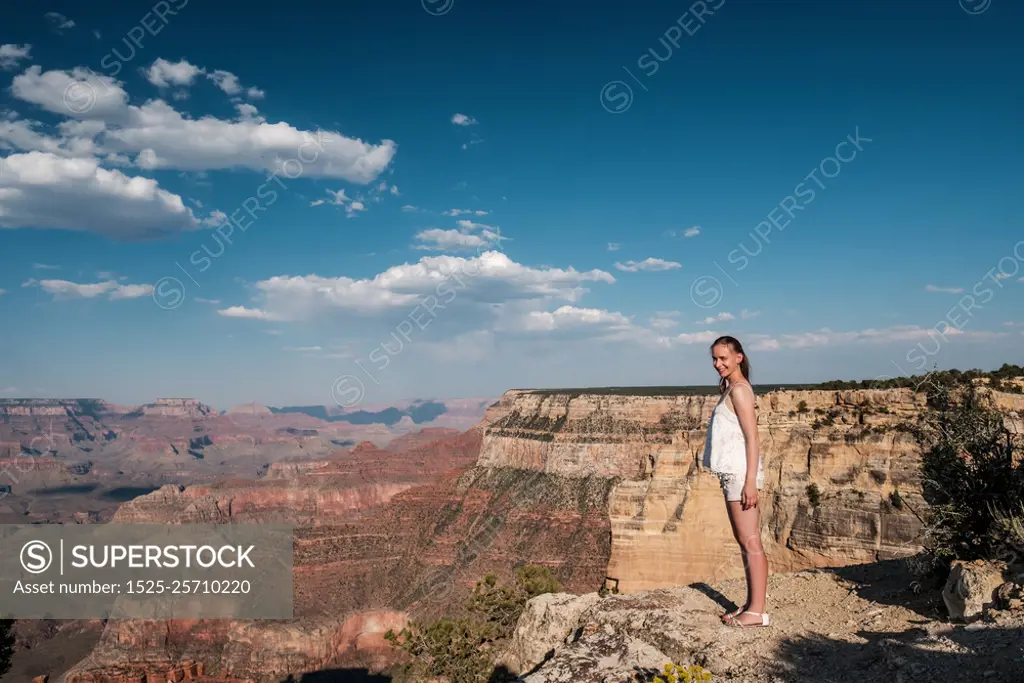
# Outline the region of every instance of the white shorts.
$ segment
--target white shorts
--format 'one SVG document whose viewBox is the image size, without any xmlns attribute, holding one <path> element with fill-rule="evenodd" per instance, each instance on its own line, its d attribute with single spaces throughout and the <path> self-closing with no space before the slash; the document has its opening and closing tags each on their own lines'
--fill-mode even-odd
<svg viewBox="0 0 1024 683">
<path fill-rule="evenodd" d="M 727 474 L 719 474 L 718 477 L 727 502 L 738 502 L 742 500 L 742 492 L 745 482 L 745 478 L 737 475 Z M 763 481 L 759 477 L 755 484 L 759 490 L 763 487 Z"/>
</svg>

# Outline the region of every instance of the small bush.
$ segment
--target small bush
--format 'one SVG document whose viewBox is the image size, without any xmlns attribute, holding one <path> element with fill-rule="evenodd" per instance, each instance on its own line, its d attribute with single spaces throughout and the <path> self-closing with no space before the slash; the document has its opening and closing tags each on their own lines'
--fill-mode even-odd
<svg viewBox="0 0 1024 683">
<path fill-rule="evenodd" d="M 438 677 L 445 677 L 452 683 L 493 683 L 494 653 L 510 636 L 528 600 L 544 593 L 557 592 L 562 589 L 548 568 L 535 565 L 525 565 L 516 569 L 514 582 L 510 585 L 499 585 L 497 575 L 489 574 L 477 582 L 472 594 L 459 613 L 426 624 L 414 621 L 397 633 L 390 629 L 384 636 L 386 640 L 412 657 L 413 661 L 403 666 L 394 677 L 395 682 L 416 682 Z"/>
<path fill-rule="evenodd" d="M 671 664 L 666 664 L 664 674 L 658 676 L 653 679 L 652 683 L 706 683 L 712 681 L 712 673 L 696 665 L 687 667 Z"/>
<path fill-rule="evenodd" d="M 813 508 L 818 508 L 821 503 L 821 494 L 819 488 L 815 483 L 811 483 L 806 488 L 806 492 L 808 500 Z"/>
<path fill-rule="evenodd" d="M 913 430 L 922 447 L 922 492 L 930 507 L 925 524 L 925 547 L 941 561 L 960 560 L 988 559 L 1012 552 L 1017 542 L 1014 529 L 1024 513 L 1024 462 L 1015 457 L 1016 446 L 999 413 L 986 407 L 973 381 L 938 386 L 929 397 L 929 409 Z"/>
<path fill-rule="evenodd" d="M 797 407 L 797 412 L 802 414 L 809 412 L 808 406 L 805 400 L 800 400 Z"/>
<path fill-rule="evenodd" d="M 889 500 L 894 509 L 900 510 L 903 506 L 903 502 L 902 498 L 897 490 L 893 490 L 889 496 Z"/>
</svg>

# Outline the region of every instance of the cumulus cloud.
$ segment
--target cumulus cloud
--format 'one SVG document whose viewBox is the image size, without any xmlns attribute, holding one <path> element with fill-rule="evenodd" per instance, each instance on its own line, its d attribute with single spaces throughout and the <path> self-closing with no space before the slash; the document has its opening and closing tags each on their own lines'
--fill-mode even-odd
<svg viewBox="0 0 1024 683">
<path fill-rule="evenodd" d="M 531 311 L 522 318 L 522 330 L 528 332 L 577 331 L 584 329 L 589 331 L 602 330 L 607 332 L 629 329 L 631 325 L 630 319 L 620 313 L 599 309 L 580 308 L 568 305 L 564 305 L 553 311 Z"/>
<path fill-rule="evenodd" d="M 118 240 L 146 240 L 199 228 L 199 222 L 180 197 L 161 188 L 155 180 L 141 177 L 130 177 L 118 170 L 103 169 L 94 159 L 70 159 L 43 152 L 9 155 L 5 160 L 5 172 L 0 177 L 0 228 L 48 228 L 94 232 Z"/>
<path fill-rule="evenodd" d="M 88 284 L 82 284 L 64 280 L 47 280 L 37 281 L 33 279 L 23 283 L 23 287 L 37 286 L 53 296 L 55 300 L 84 299 L 90 299 L 106 295 L 109 300 L 113 300 L 137 298 L 151 295 L 153 291 L 153 285 L 135 285 L 131 284 L 123 285 L 114 280 L 110 280 Z"/>
<path fill-rule="evenodd" d="M 672 338 L 671 341 L 676 344 L 690 345 L 691 344 L 709 344 L 720 336 L 717 332 L 709 331 L 704 332 L 688 333 L 682 333 Z"/>
<path fill-rule="evenodd" d="M 935 343 L 936 338 L 941 340 L 942 336 L 978 339 L 989 339 L 1002 336 L 1006 333 L 982 331 L 967 331 L 945 326 L 939 331 L 933 328 L 910 325 L 898 325 L 885 328 L 873 328 L 849 331 L 834 331 L 829 328 L 822 328 L 815 331 L 775 335 L 755 334 L 747 336 L 753 350 L 768 350 L 795 349 L 855 343 L 924 342 Z"/>
<path fill-rule="evenodd" d="M 391 319 L 396 311 L 407 310 L 418 305 L 425 297 L 434 296 L 434 304 L 468 306 L 489 314 L 493 305 L 532 303 L 539 307 L 553 300 L 574 302 L 589 290 L 582 286 L 589 282 L 615 283 L 614 277 L 601 270 L 579 271 L 572 268 L 534 268 L 514 262 L 501 252 L 487 251 L 472 258 L 444 255 L 424 257 L 417 262 L 394 266 L 370 279 L 355 279 L 347 277 L 299 276 L 277 276 L 254 284 L 263 306 L 254 309 L 236 306 L 220 312 L 224 316 L 271 320 L 301 321 L 332 314 L 367 316 Z"/>
<path fill-rule="evenodd" d="M 413 248 L 424 250 L 439 250 L 450 251 L 479 249 L 496 241 L 497 234 L 488 232 L 478 235 L 455 229 L 446 230 L 440 229 L 429 229 L 418 232 L 414 238 L 422 243 Z"/>
<path fill-rule="evenodd" d="M 194 81 L 196 77 L 206 72 L 184 59 L 174 63 L 159 57 L 150 67 L 146 74 L 150 83 L 158 87 L 166 88 L 172 86 L 190 86 Z"/>
<path fill-rule="evenodd" d="M 681 268 L 681 264 L 676 262 L 668 261 L 658 258 L 650 257 L 640 262 L 632 261 L 627 261 L 625 264 L 617 262 L 614 264 L 617 269 L 628 272 L 649 271 L 660 271 Z"/>
<path fill-rule="evenodd" d="M 735 320 L 735 316 L 728 312 L 721 312 L 719 314 L 705 318 L 696 322 L 696 324 L 702 325 L 713 324 L 717 322 Z"/>
<path fill-rule="evenodd" d="M 215 70 L 207 76 L 223 91 L 229 95 L 238 95 L 242 90 L 241 84 L 237 76 L 230 72 L 222 70 Z"/>
<path fill-rule="evenodd" d="M 0 69 L 5 70 L 9 70 L 17 68 L 20 62 L 30 58 L 31 44 L 16 45 L 18 44 L 2 44 L 0 47 Z"/>
<path fill-rule="evenodd" d="M 374 144 L 328 131 L 303 131 L 283 122 L 271 124 L 261 119 L 223 120 L 208 116 L 198 119 L 188 118 L 162 100 L 152 100 L 141 106 L 129 105 L 127 95 L 120 82 L 99 77 L 85 69 L 42 72 L 39 66 L 33 66 L 15 78 L 10 90 L 16 98 L 35 104 L 50 112 L 87 122 L 75 132 L 76 138 L 89 141 L 95 154 L 149 169 L 172 169 L 182 171 L 245 169 L 261 172 L 282 172 L 285 162 L 300 163 L 303 177 L 338 178 L 361 184 L 370 183 L 389 166 L 397 146 L 390 139 Z M 230 89 L 231 81 L 222 75 L 219 80 Z"/>
<path fill-rule="evenodd" d="M 474 118 L 461 113 L 457 113 L 452 116 L 451 122 L 456 125 L 463 126 L 467 126 L 476 124 L 479 122 Z"/>
<path fill-rule="evenodd" d="M 617 243 L 609 242 L 607 245 L 607 250 L 610 251 L 617 251 L 621 248 L 621 244 Z"/>
</svg>

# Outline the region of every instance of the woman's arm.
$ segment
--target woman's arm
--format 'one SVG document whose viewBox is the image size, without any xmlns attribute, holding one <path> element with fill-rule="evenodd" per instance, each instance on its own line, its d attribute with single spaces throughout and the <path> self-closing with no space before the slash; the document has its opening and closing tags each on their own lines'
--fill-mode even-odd
<svg viewBox="0 0 1024 683">
<path fill-rule="evenodd" d="M 746 474 L 743 492 L 743 501 L 744 510 L 757 505 L 757 490 L 756 485 L 759 461 L 759 447 L 754 395 L 751 387 L 746 384 L 739 384 L 731 393 L 732 400 L 734 409 L 744 435 L 746 456 Z"/>
</svg>

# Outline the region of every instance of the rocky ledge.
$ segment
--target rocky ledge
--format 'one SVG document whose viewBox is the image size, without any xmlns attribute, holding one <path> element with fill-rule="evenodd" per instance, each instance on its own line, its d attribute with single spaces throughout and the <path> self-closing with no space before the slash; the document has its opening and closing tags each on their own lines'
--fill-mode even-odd
<svg viewBox="0 0 1024 683">
<path fill-rule="evenodd" d="M 840 683 L 981 680 L 995 683 L 1019 681 L 1024 665 L 1020 643 L 1024 642 L 1024 610 L 1011 601 L 1000 605 L 998 595 L 989 600 L 982 618 L 968 624 L 951 623 L 939 589 L 921 590 L 900 560 L 834 569 L 814 569 L 769 577 L 769 609 L 772 621 L 768 628 L 729 628 L 718 617 L 745 594 L 742 580 L 651 590 L 625 595 L 545 594 L 528 602 L 503 663 L 525 683 L 627 683 L 652 680 L 668 663 L 703 666 L 718 680 L 752 683 L 803 681 Z"/>
</svg>

